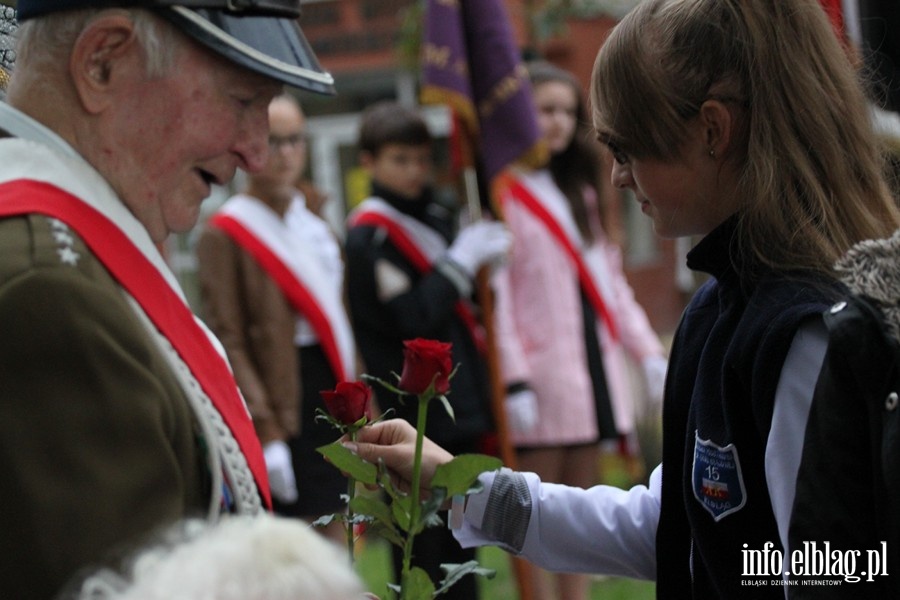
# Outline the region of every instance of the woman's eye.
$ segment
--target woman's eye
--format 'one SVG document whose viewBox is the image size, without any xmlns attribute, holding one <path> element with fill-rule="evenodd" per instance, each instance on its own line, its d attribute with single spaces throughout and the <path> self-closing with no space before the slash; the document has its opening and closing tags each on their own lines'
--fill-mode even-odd
<svg viewBox="0 0 900 600">
<path fill-rule="evenodd" d="M 623 151 L 618 145 L 611 141 L 607 141 L 606 144 L 610 151 L 614 159 L 618 164 L 623 165 L 629 162 L 628 154 Z"/>
</svg>

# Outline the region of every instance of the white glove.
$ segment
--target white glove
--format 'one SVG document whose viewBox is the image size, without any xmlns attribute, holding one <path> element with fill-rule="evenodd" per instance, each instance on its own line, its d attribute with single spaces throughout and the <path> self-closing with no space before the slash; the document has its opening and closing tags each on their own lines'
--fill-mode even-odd
<svg viewBox="0 0 900 600">
<path fill-rule="evenodd" d="M 507 419 L 511 430 L 521 433 L 527 432 L 533 429 L 538 423 L 538 406 L 537 397 L 534 391 L 530 389 L 523 389 L 507 395 L 504 403 Z"/>
<path fill-rule="evenodd" d="M 658 405 L 662 402 L 664 393 L 666 372 L 668 362 L 665 357 L 655 355 L 644 358 L 641 364 L 644 376 L 648 398 L 653 404 Z"/>
<path fill-rule="evenodd" d="M 512 234 L 502 222 L 496 221 L 479 221 L 461 229 L 448 251 L 447 256 L 467 273 L 470 277 L 474 276 L 480 266 L 502 261 L 508 253 L 512 243 Z"/>
<path fill-rule="evenodd" d="M 267 443 L 263 450 L 272 496 L 281 502 L 287 504 L 295 502 L 299 496 L 290 451 L 286 443 L 280 440 Z"/>
</svg>

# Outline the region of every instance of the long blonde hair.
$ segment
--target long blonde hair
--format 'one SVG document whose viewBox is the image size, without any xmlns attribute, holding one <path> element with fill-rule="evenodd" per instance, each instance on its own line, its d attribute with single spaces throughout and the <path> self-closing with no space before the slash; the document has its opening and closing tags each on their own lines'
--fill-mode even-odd
<svg viewBox="0 0 900 600">
<path fill-rule="evenodd" d="M 594 67 L 591 90 L 595 127 L 631 156 L 668 160 L 676 159 L 688 124 L 705 100 L 714 97 L 741 107 L 740 179 L 735 191 L 740 217 L 738 239 L 743 252 L 756 257 L 765 266 L 781 269 L 813 269 L 830 274 L 833 263 L 853 244 L 864 239 L 884 237 L 900 225 L 900 213 L 884 178 L 884 160 L 871 123 L 871 112 L 857 76 L 817 0 L 645 0 L 617 26 L 601 50 Z"/>
</svg>

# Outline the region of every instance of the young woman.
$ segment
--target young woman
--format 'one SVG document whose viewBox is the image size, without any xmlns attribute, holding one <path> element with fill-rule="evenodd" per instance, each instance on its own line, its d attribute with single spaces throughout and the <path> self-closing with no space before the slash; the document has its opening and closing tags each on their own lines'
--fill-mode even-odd
<svg viewBox="0 0 900 600">
<path fill-rule="evenodd" d="M 624 276 L 619 248 L 610 242 L 601 221 L 599 159 L 589 132 L 579 82 L 568 72 L 542 61 L 529 66 L 539 126 L 552 158 L 546 169 L 534 171 L 515 170 L 506 175 L 500 199 L 504 220 L 516 239 L 505 267 L 496 276 L 498 337 L 502 369 L 509 393 L 506 408 L 520 469 L 537 473 L 542 480 L 586 488 L 598 483 L 600 440 L 633 439 L 636 392 L 631 386 L 626 358 L 629 354 L 642 368 L 655 401 L 660 403 L 666 365 L 664 350 Z M 535 571 L 535 587 L 545 599 L 587 600 L 590 578 L 579 574 L 560 574 L 553 585 L 545 573 Z"/>
<path fill-rule="evenodd" d="M 786 591 L 771 580 L 803 578 L 784 567 L 765 579 L 748 574 L 746 557 L 778 552 L 791 557 L 787 533 L 809 406 L 827 345 L 821 314 L 843 293 L 831 265 L 857 241 L 886 236 L 900 225 L 900 217 L 883 178 L 881 160 L 862 89 L 817 0 L 648 0 L 638 5 L 615 29 L 599 53 L 593 74 L 592 93 L 595 129 L 616 160 L 611 176 L 615 185 L 632 190 L 660 236 L 704 236 L 688 255 L 688 266 L 712 275 L 688 305 L 671 350 L 663 413 L 663 465 L 653 472 L 649 486 L 624 491 L 602 486 L 584 490 L 544 483 L 534 474 L 506 471 L 484 475 L 487 492 L 469 497 L 458 539 L 465 545 L 497 544 L 552 569 L 609 573 L 656 580 L 658 598 L 784 598 Z M 410 431 L 393 424 L 368 430 L 356 449 L 363 458 L 382 458 L 402 476 L 411 451 Z M 426 463 L 430 469 L 449 458 L 441 449 L 429 445 Z"/>
</svg>

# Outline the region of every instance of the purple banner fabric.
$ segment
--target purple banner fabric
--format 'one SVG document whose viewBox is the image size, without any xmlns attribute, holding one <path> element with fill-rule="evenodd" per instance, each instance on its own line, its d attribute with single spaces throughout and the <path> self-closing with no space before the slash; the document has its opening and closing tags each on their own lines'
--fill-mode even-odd
<svg viewBox="0 0 900 600">
<path fill-rule="evenodd" d="M 502 0 L 427 0 L 423 44 L 423 103 L 445 103 L 456 111 L 467 129 L 486 176 L 489 182 L 511 163 L 521 161 L 537 167 L 545 155 L 539 143 L 540 137 L 530 83 L 519 53 Z"/>
</svg>

